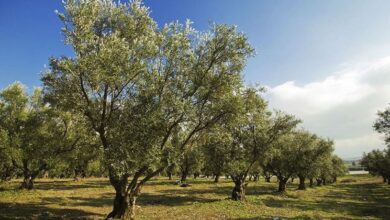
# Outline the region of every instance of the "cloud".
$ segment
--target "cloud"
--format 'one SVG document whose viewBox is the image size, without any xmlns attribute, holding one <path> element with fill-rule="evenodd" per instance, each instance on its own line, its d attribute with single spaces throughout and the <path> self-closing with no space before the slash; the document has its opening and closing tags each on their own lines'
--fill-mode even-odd
<svg viewBox="0 0 390 220">
<path fill-rule="evenodd" d="M 369 62 L 354 64 L 344 64 L 342 70 L 331 74 L 321 81 L 311 82 L 303 85 L 299 85 L 294 81 L 289 81 L 274 87 L 270 87 L 265 95 L 269 102 L 272 108 L 280 109 L 293 114 L 300 118 L 304 121 L 303 126 L 308 129 L 322 136 L 335 140 L 336 153 L 342 157 L 347 158 L 361 156 L 362 153 L 378 148 L 383 148 L 383 138 L 372 130 L 372 125 L 377 116 L 376 115 L 377 111 L 385 108 L 390 101 L 390 56 Z"/>
</svg>

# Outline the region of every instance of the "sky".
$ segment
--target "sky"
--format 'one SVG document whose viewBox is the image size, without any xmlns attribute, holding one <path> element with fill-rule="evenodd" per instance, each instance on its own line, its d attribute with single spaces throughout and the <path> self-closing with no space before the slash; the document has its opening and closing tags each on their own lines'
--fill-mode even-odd
<svg viewBox="0 0 390 220">
<path fill-rule="evenodd" d="M 250 42 L 256 50 L 256 57 L 250 58 L 244 73 L 247 85 L 258 84 L 267 87 L 267 93 L 263 95 L 269 102 L 270 107 L 292 113 L 303 120 L 303 127 L 324 137 L 329 137 L 335 141 L 336 154 L 344 158 L 355 158 L 370 150 L 383 147 L 383 138 L 372 130 L 372 126 L 377 111 L 386 107 L 390 101 L 390 12 L 390 1 L 382 0 L 271 0 L 144 0 L 145 5 L 150 7 L 151 15 L 160 26 L 168 22 L 177 21 L 184 22 L 187 18 L 194 22 L 194 27 L 199 30 L 207 30 L 210 22 L 223 23 L 237 26 L 239 30 L 247 35 Z M 54 12 L 63 10 L 61 0 L 0 0 L 0 89 L 15 81 L 20 81 L 31 89 L 41 85 L 39 74 L 44 70 L 50 56 L 72 56 L 72 49 L 64 44 L 60 29 L 62 25 Z"/>
</svg>

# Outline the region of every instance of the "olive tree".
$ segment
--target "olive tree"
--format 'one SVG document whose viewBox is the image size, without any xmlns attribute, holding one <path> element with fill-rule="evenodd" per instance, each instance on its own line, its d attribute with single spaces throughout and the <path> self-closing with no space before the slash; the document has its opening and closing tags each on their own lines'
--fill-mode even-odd
<svg viewBox="0 0 390 220">
<path fill-rule="evenodd" d="M 8 142 L 8 136 L 6 130 L 0 128 L 0 180 L 3 181 L 9 181 L 10 179 L 16 175 L 16 170 L 12 163 L 12 159 L 13 149 L 7 144 Z"/>
<path fill-rule="evenodd" d="M 208 135 L 206 136 L 206 140 L 203 146 L 204 155 L 205 159 L 204 166 L 205 164 L 204 171 L 205 175 L 214 175 L 214 182 L 218 184 L 220 176 L 224 173 L 227 173 L 226 166 L 228 162 L 229 157 L 227 155 L 226 149 L 228 149 L 231 144 L 231 137 L 229 133 L 224 129 L 220 126 L 215 126 L 212 130 L 208 132 Z"/>
<path fill-rule="evenodd" d="M 296 174 L 299 179 L 299 184 L 298 189 L 302 190 L 306 189 L 305 181 L 308 177 L 310 179 L 314 177 L 318 169 L 316 164 L 320 164 L 323 158 L 330 156 L 333 150 L 333 142 L 329 140 L 325 140 L 307 132 L 302 131 L 297 133 L 296 137 L 298 141 L 299 146 L 296 152 L 296 166 L 297 170 Z"/>
<path fill-rule="evenodd" d="M 234 187 L 231 196 L 233 200 L 245 200 L 246 179 L 251 170 L 255 167 L 257 163 L 265 157 L 273 143 L 286 133 L 293 129 L 299 121 L 292 116 L 279 113 L 273 114 L 267 110 L 267 104 L 259 94 L 258 90 L 251 88 L 240 91 L 239 97 L 241 98 L 240 103 L 240 109 L 233 119 L 219 126 L 221 131 L 212 132 L 208 134 L 214 139 L 222 138 L 227 140 L 220 141 L 224 149 L 226 157 L 225 171 L 231 178 L 234 183 Z"/>
<path fill-rule="evenodd" d="M 300 146 L 306 144 L 307 140 L 303 140 L 305 135 L 301 135 L 298 131 L 293 131 L 286 135 L 285 135 L 276 142 L 274 144 L 272 148 L 272 152 L 270 157 L 267 161 L 267 167 L 271 170 L 272 174 L 276 176 L 279 182 L 278 192 L 285 192 L 288 179 L 289 179 L 298 173 L 299 165 L 298 159 L 301 157 Z"/>
<path fill-rule="evenodd" d="M 388 182 L 390 185 L 390 151 L 388 150 L 374 150 L 370 152 L 363 154 L 363 157 L 360 163 L 371 175 L 380 176 L 383 178 L 384 183 Z"/>
<path fill-rule="evenodd" d="M 253 51 L 243 34 L 237 33 L 236 28 L 223 25 L 213 25 L 208 33 L 197 32 L 188 24 L 171 23 L 159 29 L 149 15 L 149 11 L 138 0 L 127 4 L 104 0 L 67 0 L 65 4 L 65 12 L 58 15 L 64 23 L 63 31 L 67 43 L 71 45 L 76 53 L 74 57 L 52 58 L 50 64 L 50 70 L 42 77 L 47 98 L 53 104 L 66 110 L 83 114 L 89 123 L 88 127 L 99 135 L 104 154 L 104 162 L 108 170 L 110 183 L 115 190 L 113 209 L 108 215 L 107 219 L 133 219 L 135 215 L 135 203 L 145 183 L 166 168 L 168 164 L 164 155 L 165 149 L 169 147 L 174 151 L 183 152 L 186 148 L 202 131 L 211 127 L 220 120 L 233 112 L 235 107 L 234 92 L 242 86 L 241 72 L 245 64 L 246 59 Z M 172 144 L 172 133 L 178 127 L 183 130 L 183 138 L 179 145 Z"/>
<path fill-rule="evenodd" d="M 388 144 L 390 143 L 390 108 L 387 108 L 383 111 L 378 111 L 377 116 L 378 114 L 378 117 L 373 126 L 374 130 L 377 131 L 377 132 L 385 135 L 385 143 Z"/>
<path fill-rule="evenodd" d="M 317 170 L 316 164 L 323 164 L 325 158 L 330 157 L 331 153 L 333 150 L 331 141 L 320 139 L 315 135 L 303 130 L 294 130 L 280 139 L 275 144 L 270 155 L 270 159 L 267 161 L 266 165 L 271 172 L 278 178 L 279 183 L 278 192 L 285 192 L 286 188 L 286 184 L 289 178 L 292 178 L 297 175 L 299 179 L 299 185 L 298 189 L 306 189 L 305 182 L 306 178 L 310 178 L 310 180 Z"/>
<path fill-rule="evenodd" d="M 44 103 L 41 89 L 35 89 L 32 95 L 28 96 L 24 86 L 19 83 L 14 83 L 3 90 L 0 94 L 0 101 L 1 105 L 0 112 L 0 126 L 6 135 L 6 145 L 9 149 L 8 154 L 9 159 L 14 167 L 22 173 L 23 177 L 23 182 L 20 188 L 32 189 L 34 180 L 42 171 L 47 170 L 54 166 L 56 159 L 66 152 L 72 151 L 82 138 L 82 129 L 75 125 L 68 115 L 61 112 L 57 111 Z"/>
</svg>

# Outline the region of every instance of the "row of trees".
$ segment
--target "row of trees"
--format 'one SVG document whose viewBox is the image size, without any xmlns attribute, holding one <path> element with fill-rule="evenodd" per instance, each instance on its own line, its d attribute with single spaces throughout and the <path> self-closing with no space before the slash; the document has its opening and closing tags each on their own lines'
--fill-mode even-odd
<svg viewBox="0 0 390 220">
<path fill-rule="evenodd" d="M 228 175 L 234 183 L 232 198 L 236 200 L 244 200 L 246 183 L 249 176 L 257 178 L 262 175 L 269 179 L 272 174 L 278 178 L 280 191 L 284 191 L 289 178 L 299 177 L 301 190 L 305 188 L 305 179 L 316 180 L 318 184 L 332 182 L 346 171 L 342 161 L 333 154 L 332 142 L 298 128 L 299 120 L 290 115 L 269 110 L 260 90 L 244 86 L 241 73 L 249 56 L 254 52 L 245 35 L 238 32 L 235 27 L 224 25 L 212 25 L 209 32 L 198 32 L 191 27 L 190 22 L 184 24 L 172 23 L 159 28 L 149 15 L 149 10 L 138 1 L 123 3 L 107 0 L 69 0 L 64 2 L 65 12 L 57 14 L 64 23 L 63 31 L 66 43 L 72 46 L 75 53 L 73 57 L 50 58 L 50 68 L 42 75 L 43 89 L 36 89 L 30 97 L 20 83 L 12 84 L 0 93 L 0 151 L 2 176 L 7 179 L 15 173 L 24 176 L 22 187 L 31 189 L 35 178 L 42 172 L 50 169 L 82 176 L 88 167 L 93 166 L 96 173 L 106 175 L 115 190 L 113 208 L 106 219 L 133 219 L 135 204 L 145 183 L 163 171 L 170 175 L 179 170 L 184 184 L 189 174 Z"/>
<path fill-rule="evenodd" d="M 390 184 L 390 126 L 390 108 L 388 108 L 384 111 L 378 112 L 378 118 L 375 122 L 373 128 L 378 132 L 385 135 L 385 144 L 387 145 L 387 149 L 381 150 L 374 150 L 366 154 L 363 154 L 363 157 L 361 161 L 361 165 L 367 170 L 368 170 L 370 174 L 383 177 L 383 182 Z"/>
</svg>

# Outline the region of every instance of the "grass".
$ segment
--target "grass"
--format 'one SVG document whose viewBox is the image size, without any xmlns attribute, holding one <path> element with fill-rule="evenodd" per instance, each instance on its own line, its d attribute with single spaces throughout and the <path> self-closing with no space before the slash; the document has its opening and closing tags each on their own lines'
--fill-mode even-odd
<svg viewBox="0 0 390 220">
<path fill-rule="evenodd" d="M 304 191 L 298 191 L 296 183 L 289 183 L 286 195 L 275 192 L 277 187 L 277 183 L 250 182 L 247 189 L 247 202 L 237 202 L 228 200 L 233 184 L 222 178 L 220 183 L 214 184 L 211 179 L 200 178 L 190 181 L 191 187 L 182 188 L 163 177 L 151 181 L 143 188 L 143 192 L 137 203 L 137 219 L 240 219 L 244 220 L 261 219 L 390 219 L 390 185 L 382 183 L 381 179 L 365 175 L 351 175 L 342 178 L 335 184 L 320 187 L 310 188 Z M 68 179 L 41 179 L 36 181 L 35 189 L 30 191 L 17 189 L 20 180 L 0 184 L 0 219 L 102 219 L 110 212 L 113 195 L 113 190 L 107 179 L 90 178 L 78 182 Z"/>
</svg>

